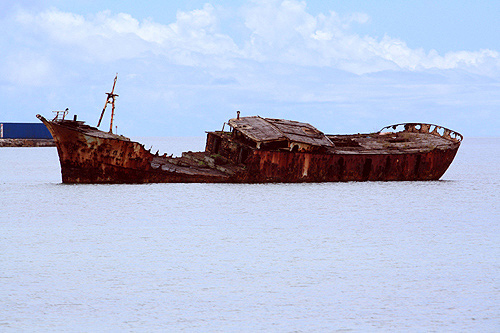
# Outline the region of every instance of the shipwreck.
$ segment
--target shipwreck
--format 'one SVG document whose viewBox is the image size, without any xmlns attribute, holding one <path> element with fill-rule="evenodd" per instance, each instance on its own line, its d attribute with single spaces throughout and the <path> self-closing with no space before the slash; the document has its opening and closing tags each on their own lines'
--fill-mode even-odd
<svg viewBox="0 0 500 333">
<path fill-rule="evenodd" d="M 238 111 L 237 116 L 227 122 L 228 130 L 215 131 L 207 132 L 205 152 L 184 152 L 180 157 L 155 154 L 145 149 L 144 145 L 112 132 L 115 96 L 114 89 L 109 94 L 99 120 L 99 127 L 107 105 L 112 104 L 110 128 L 107 133 L 74 118 L 66 119 L 67 111 L 57 111 L 54 119 L 48 120 L 40 115 L 36 115 L 46 126 L 55 140 L 60 162 L 63 183 L 171 183 L 175 182 L 226 183 L 272 183 L 362 181 L 419 181 L 440 179 L 453 161 L 463 138 L 461 134 L 441 126 L 421 123 L 406 123 L 387 126 L 376 133 L 337 135 L 325 134 L 308 123 L 256 116 L 242 117 Z"/>
</svg>

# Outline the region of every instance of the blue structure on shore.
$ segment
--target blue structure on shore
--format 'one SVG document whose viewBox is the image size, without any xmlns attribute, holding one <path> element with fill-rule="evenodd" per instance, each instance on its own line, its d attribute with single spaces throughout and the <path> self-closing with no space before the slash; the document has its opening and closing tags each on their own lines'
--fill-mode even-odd
<svg viewBox="0 0 500 333">
<path fill-rule="evenodd" d="M 0 139 L 52 139 L 51 134 L 43 123 L 0 123 Z"/>
</svg>

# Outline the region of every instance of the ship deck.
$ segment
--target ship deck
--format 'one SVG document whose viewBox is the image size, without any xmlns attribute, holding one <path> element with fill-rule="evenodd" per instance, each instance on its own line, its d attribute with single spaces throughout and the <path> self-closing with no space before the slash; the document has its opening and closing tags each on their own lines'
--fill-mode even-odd
<svg viewBox="0 0 500 333">
<path fill-rule="evenodd" d="M 342 135 L 326 135 L 335 144 L 334 152 L 338 154 L 400 154 L 423 152 L 429 151 L 437 148 L 442 149 L 452 147 L 458 143 L 444 137 L 435 135 L 428 133 L 399 132 L 395 133 L 380 133 L 364 134 Z"/>
</svg>

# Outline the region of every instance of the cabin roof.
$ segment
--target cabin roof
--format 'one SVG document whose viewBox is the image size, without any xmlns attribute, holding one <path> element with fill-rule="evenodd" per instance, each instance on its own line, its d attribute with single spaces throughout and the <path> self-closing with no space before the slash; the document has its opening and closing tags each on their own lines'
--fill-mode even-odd
<svg viewBox="0 0 500 333">
<path fill-rule="evenodd" d="M 263 118 L 259 116 L 253 116 L 249 117 L 243 117 L 231 119 L 228 122 L 230 126 L 239 131 L 250 139 L 258 143 L 287 140 L 293 142 L 303 143 L 315 146 L 321 146 L 334 147 L 333 143 L 320 131 L 310 124 L 294 121 L 279 119 L 267 118 Z"/>
</svg>

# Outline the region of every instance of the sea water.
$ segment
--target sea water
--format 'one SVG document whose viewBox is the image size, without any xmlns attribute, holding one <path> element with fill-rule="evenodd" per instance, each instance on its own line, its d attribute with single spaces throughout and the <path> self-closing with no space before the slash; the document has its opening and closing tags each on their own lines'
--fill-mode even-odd
<svg viewBox="0 0 500 333">
<path fill-rule="evenodd" d="M 500 139 L 465 139 L 449 170 L 440 181 L 420 182 L 365 182 L 298 184 L 161 184 L 135 185 L 62 185 L 56 148 L 0 148 L 0 331 L 78 331 L 292 332 L 441 331 L 500 332 L 500 199 Z M 146 142 L 162 152 L 177 155 L 183 150 L 203 150 L 204 138 L 146 138 Z"/>
</svg>

